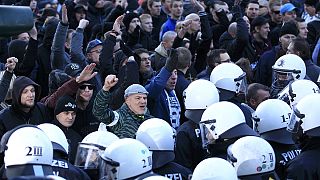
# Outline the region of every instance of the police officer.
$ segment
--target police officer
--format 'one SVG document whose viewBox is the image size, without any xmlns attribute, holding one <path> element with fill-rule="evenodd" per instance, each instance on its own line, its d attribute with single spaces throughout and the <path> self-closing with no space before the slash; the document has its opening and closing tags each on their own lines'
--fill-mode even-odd
<svg viewBox="0 0 320 180">
<path fill-rule="evenodd" d="M 53 175 L 53 171 L 51 165 L 53 158 L 53 148 L 50 140 L 45 133 L 34 125 L 20 125 L 4 134 L 1 140 L 1 151 L 5 154 L 4 158 L 5 174 L 1 174 L 1 179 L 7 179 L 15 178 L 21 176 L 42 176 Z"/>
<path fill-rule="evenodd" d="M 39 128 L 44 131 L 49 138 L 52 144 L 53 148 L 53 160 L 51 165 L 53 170 L 54 175 L 69 179 L 89 180 L 90 179 L 88 175 L 80 169 L 76 167 L 69 162 L 68 161 L 69 145 L 67 140 L 66 137 L 63 132 L 58 126 L 49 123 L 46 123 L 38 125 L 38 129 Z"/>
<path fill-rule="evenodd" d="M 104 152 L 100 156 L 101 158 L 100 175 L 99 179 L 102 180 L 109 179 L 107 180 L 126 179 L 143 179 L 150 176 L 155 176 L 156 174 L 152 172 L 152 157 L 151 153 L 148 148 L 144 144 L 139 141 L 135 139 L 128 138 L 124 138 L 115 141 L 106 148 Z"/>
<path fill-rule="evenodd" d="M 227 147 L 238 139 L 244 136 L 257 136 L 258 134 L 246 124 L 245 118 L 243 113 L 240 108 L 236 105 L 230 102 L 224 101 L 213 104 L 208 107 L 204 112 L 201 118 L 200 125 L 201 136 L 202 140 L 203 148 L 207 149 L 211 157 L 217 157 L 225 159 L 228 157 L 226 151 Z"/>
<path fill-rule="evenodd" d="M 306 76 L 306 67 L 304 62 L 299 56 L 292 54 L 287 54 L 282 56 L 275 62 L 275 63 L 272 67 L 273 75 L 271 89 L 271 98 L 277 98 L 279 93 L 291 82 L 300 79 L 304 79 Z"/>
<path fill-rule="evenodd" d="M 82 169 L 89 175 L 92 180 L 98 179 L 99 177 L 100 154 L 104 152 L 105 148 L 107 147 L 113 142 L 119 139 L 116 135 L 110 132 L 106 131 L 94 131 L 86 136 L 78 146 L 77 154 L 76 155 L 75 166 L 76 166 Z"/>
<path fill-rule="evenodd" d="M 189 169 L 182 166 L 174 162 L 173 161 L 175 157 L 174 151 L 175 137 L 175 133 L 170 125 L 165 121 L 161 119 L 156 118 L 152 118 L 142 123 L 139 127 L 136 135 L 136 139 L 140 141 L 146 145 L 152 153 L 152 168 L 155 173 L 162 175 L 170 179 L 175 180 L 187 180 L 189 175 L 193 173 Z"/>
<path fill-rule="evenodd" d="M 241 102 L 244 102 L 247 90 L 247 87 L 246 74 L 240 67 L 235 64 L 231 63 L 222 63 L 214 68 L 210 76 L 210 81 L 213 82 L 219 91 L 220 102 L 221 101 L 227 101 L 232 103 L 238 106 L 244 114 L 246 122 L 251 128 L 252 126 L 252 122 L 251 118 L 252 116 L 250 111 L 248 108 L 241 104 Z"/>
<path fill-rule="evenodd" d="M 300 150 L 296 147 L 291 135 L 286 129 L 288 122 L 289 122 L 292 111 L 289 105 L 282 101 L 277 99 L 270 99 L 261 103 L 257 108 L 255 114 L 253 118 L 254 122 L 254 130 L 259 133 L 262 138 L 268 141 L 273 148 L 275 152 L 276 158 L 276 171 L 281 180 L 285 178 L 286 165 L 293 159 L 300 154 Z"/>
<path fill-rule="evenodd" d="M 320 157 L 320 124 L 319 117 L 320 95 L 318 94 L 312 94 L 307 96 L 300 100 L 294 109 L 294 113 L 291 118 L 288 127 L 288 129 L 294 132 L 294 139 L 301 149 L 301 153 L 294 159 L 288 164 L 287 173 L 287 179 L 303 180 L 307 180 L 318 179 L 320 176 L 320 163 L 319 165 Z"/>
<path fill-rule="evenodd" d="M 206 155 L 206 151 L 202 147 L 201 137 L 200 132 L 199 123 L 201 119 L 202 114 L 206 108 L 215 103 L 219 101 L 219 97 L 218 90 L 212 82 L 205 80 L 196 80 L 191 83 L 185 90 L 183 94 L 186 109 L 185 116 L 189 119 L 179 127 L 177 131 L 176 141 L 175 158 L 175 162 L 192 170 L 196 167 L 198 163 L 204 159 Z"/>
<path fill-rule="evenodd" d="M 276 173 L 274 172 L 275 168 L 275 160 L 276 160 L 274 151 L 272 147 L 268 142 L 263 139 L 259 137 L 251 136 L 246 136 L 239 139 L 229 146 L 227 150 L 228 156 L 228 161 L 232 163 L 237 173 L 238 179 L 243 180 L 252 180 L 250 179 L 258 180 L 279 179 Z"/>
</svg>

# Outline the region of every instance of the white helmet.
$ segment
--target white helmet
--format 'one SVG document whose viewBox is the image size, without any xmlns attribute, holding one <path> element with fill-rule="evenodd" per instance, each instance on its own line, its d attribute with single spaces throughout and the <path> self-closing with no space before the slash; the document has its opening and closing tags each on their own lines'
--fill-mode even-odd
<svg viewBox="0 0 320 180">
<path fill-rule="evenodd" d="M 11 166 L 20 165 L 26 165 L 30 164 L 35 165 L 46 165 L 51 166 L 53 159 L 53 149 L 52 144 L 50 140 L 46 134 L 41 130 L 35 126 L 27 125 L 29 126 L 19 126 L 12 130 L 8 132 L 2 137 L 1 142 L 2 150 L 6 150 L 4 152 L 5 158 L 4 156 L 5 167 L 7 168 Z"/>
<path fill-rule="evenodd" d="M 219 139 L 226 139 L 244 136 L 248 135 L 252 135 L 256 136 L 257 135 L 246 123 L 244 114 L 238 106 L 230 102 L 223 101 L 214 104 L 207 108 L 204 112 L 201 119 L 200 124 L 200 128 L 202 139 L 203 147 L 206 148 L 209 143 L 213 140 Z"/>
<path fill-rule="evenodd" d="M 307 95 L 312 94 L 316 94 L 320 93 L 319 87 L 313 82 L 309 80 L 302 79 L 302 80 L 293 81 L 292 83 L 291 83 L 279 93 L 278 98 L 279 99 L 286 102 L 292 107 L 296 105 L 301 99 Z"/>
<path fill-rule="evenodd" d="M 304 133 L 310 136 L 320 136 L 320 132 L 319 130 L 320 125 L 319 116 L 320 98 L 320 94 L 310 94 L 301 99 L 293 109 L 294 113 L 291 118 L 290 122 L 288 126 L 288 130 L 295 131 L 295 127 L 298 127 L 296 123 L 299 123 Z"/>
<path fill-rule="evenodd" d="M 136 139 L 124 138 L 125 139 L 120 139 L 116 141 L 106 148 L 105 152 L 101 156 L 102 160 L 100 172 L 101 173 L 100 178 L 107 177 L 114 179 L 125 179 L 133 177 L 138 176 L 151 171 L 152 167 L 152 160 L 151 153 L 147 147 L 142 143 Z"/>
<path fill-rule="evenodd" d="M 171 180 L 169 178 L 162 176 L 157 175 L 155 176 L 150 176 L 146 178 L 143 178 L 143 180 Z"/>
<path fill-rule="evenodd" d="M 62 130 L 57 126 L 53 124 L 49 123 L 45 123 L 37 126 L 39 128 L 43 131 L 44 131 L 51 141 L 53 146 L 53 149 L 56 150 L 60 151 L 68 155 L 69 151 L 69 145 L 66 137 Z"/>
<path fill-rule="evenodd" d="M 241 92 L 246 93 L 247 88 L 246 75 L 246 74 L 240 67 L 235 64 L 231 63 L 222 63 L 215 67 L 211 73 L 210 80 L 210 81 L 214 83 L 216 87 L 220 90 L 228 90 L 225 92 L 220 92 L 220 99 L 224 100 L 232 98 L 234 93 L 238 93 Z"/>
<path fill-rule="evenodd" d="M 298 56 L 294 54 L 288 54 L 284 55 L 279 58 L 278 59 L 272 67 L 275 72 L 286 73 L 292 73 L 293 80 L 304 79 L 304 78 L 306 74 L 306 67 L 304 61 Z"/>
<path fill-rule="evenodd" d="M 235 170 L 233 166 L 227 161 L 223 159 L 214 157 L 215 158 L 210 158 L 203 160 L 198 164 L 194 170 L 191 180 L 238 180 L 237 175 Z"/>
<path fill-rule="evenodd" d="M 198 124 L 205 109 L 211 105 L 217 102 L 219 102 L 219 93 L 217 89 L 213 83 L 207 80 L 200 79 L 192 82 L 189 85 L 183 92 L 184 102 L 186 108 L 185 115 L 188 119 L 193 121 Z"/>
<path fill-rule="evenodd" d="M 75 162 L 75 166 L 85 169 L 98 169 L 99 161 L 100 154 L 105 150 L 105 148 L 109 146 L 110 144 L 119 139 L 116 135 L 110 132 L 106 131 L 96 131 L 87 135 L 78 146 Z"/>
<path fill-rule="evenodd" d="M 174 151 L 175 137 L 175 132 L 174 132 L 172 127 L 165 121 L 161 119 L 156 118 L 152 118 L 143 122 L 139 127 L 136 134 L 136 139 L 145 144 L 152 153 L 152 156 L 154 160 L 153 163 L 152 167 L 155 169 L 161 167 L 169 162 L 173 161 L 175 157 Z"/>
<path fill-rule="evenodd" d="M 219 102 L 219 94 L 217 89 L 215 85 L 211 82 L 207 80 L 199 79 L 190 83 L 188 87 L 184 90 L 183 94 L 186 110 L 191 109 L 189 110 L 194 110 L 205 109 L 211 105 L 217 102 Z"/>
<path fill-rule="evenodd" d="M 261 137 L 267 140 L 273 141 L 284 144 L 294 144 L 291 135 L 287 130 L 286 132 L 286 128 L 289 122 L 292 111 L 289 105 L 282 101 L 277 99 L 269 99 L 259 104 L 255 112 L 255 114 L 253 118 L 254 122 L 253 123 L 253 129 L 261 135 Z"/>
<path fill-rule="evenodd" d="M 152 118 L 143 122 L 139 127 L 136 134 L 136 139 L 143 143 L 147 146 L 150 151 L 174 151 L 175 135 L 171 126 L 165 121 L 161 119 L 156 118 Z"/>
<path fill-rule="evenodd" d="M 267 173 L 274 171 L 276 163 L 275 154 L 273 149 L 271 145 L 265 140 L 261 138 L 252 136 L 247 136 L 239 139 L 229 146 L 227 151 L 228 155 L 228 160 L 232 163 L 236 170 L 238 177 L 245 176 Z"/>
</svg>

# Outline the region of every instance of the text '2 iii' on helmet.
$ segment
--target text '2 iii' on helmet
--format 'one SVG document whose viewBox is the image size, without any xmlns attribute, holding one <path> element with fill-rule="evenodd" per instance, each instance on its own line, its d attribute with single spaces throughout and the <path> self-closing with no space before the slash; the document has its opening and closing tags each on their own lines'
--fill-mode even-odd
<svg viewBox="0 0 320 180">
<path fill-rule="evenodd" d="M 48 137 L 42 130 L 37 127 L 33 125 L 20 125 L 4 134 L 1 140 L 1 152 L 4 152 L 4 160 L 6 171 L 6 177 L 11 178 L 18 176 L 51 175 L 53 174 L 51 165 L 53 160 L 53 149 L 51 141 Z"/>
</svg>

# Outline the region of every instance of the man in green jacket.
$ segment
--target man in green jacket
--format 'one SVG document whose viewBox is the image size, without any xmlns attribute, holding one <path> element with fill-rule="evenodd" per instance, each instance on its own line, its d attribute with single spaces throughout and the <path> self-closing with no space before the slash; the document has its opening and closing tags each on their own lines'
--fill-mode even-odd
<svg viewBox="0 0 320 180">
<path fill-rule="evenodd" d="M 152 118 L 147 107 L 147 97 L 148 93 L 144 87 L 138 84 L 133 84 L 128 87 L 125 91 L 124 95 L 125 101 L 121 107 L 114 112 L 109 106 L 110 101 L 111 103 L 112 94 L 108 91 L 117 84 L 118 78 L 114 75 L 108 75 L 105 79 L 104 85 L 102 89 L 98 93 L 95 100 L 93 108 L 93 113 L 96 118 L 109 127 L 113 133 L 117 135 L 120 138 L 135 138 L 135 134 L 137 130 L 141 123 L 147 119 Z"/>
</svg>

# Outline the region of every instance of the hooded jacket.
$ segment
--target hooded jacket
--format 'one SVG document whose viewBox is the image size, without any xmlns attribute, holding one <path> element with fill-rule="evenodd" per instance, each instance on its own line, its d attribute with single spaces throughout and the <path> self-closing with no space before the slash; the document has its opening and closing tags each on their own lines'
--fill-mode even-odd
<svg viewBox="0 0 320 180">
<path fill-rule="evenodd" d="M 47 108 L 41 103 L 36 103 L 39 99 L 40 95 L 40 86 L 27 77 L 22 76 L 15 79 L 13 86 L 12 97 L 12 106 L 2 110 L 0 113 L 0 136 L 2 137 L 3 134 L 19 125 L 26 124 L 32 124 L 36 125 L 52 121 L 51 120 Z M 23 106 L 21 103 L 21 95 L 23 90 L 29 85 L 33 85 L 35 88 L 35 104 L 28 113 L 23 111 L 22 110 Z"/>
</svg>

